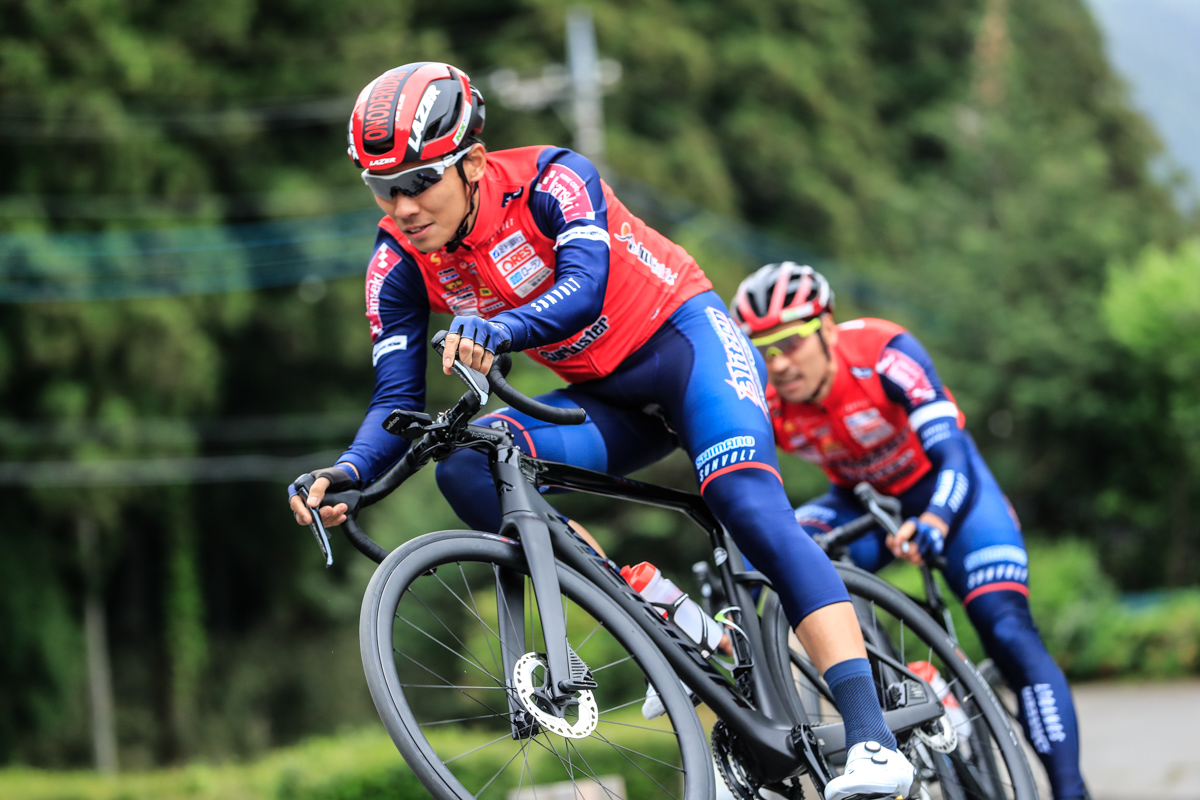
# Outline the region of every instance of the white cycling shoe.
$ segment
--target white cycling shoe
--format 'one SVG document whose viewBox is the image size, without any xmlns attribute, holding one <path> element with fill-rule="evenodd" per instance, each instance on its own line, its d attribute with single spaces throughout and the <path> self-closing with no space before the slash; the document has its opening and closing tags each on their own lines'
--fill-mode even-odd
<svg viewBox="0 0 1200 800">
<path fill-rule="evenodd" d="M 850 748 L 844 773 L 827 784 L 824 795 L 825 800 L 874 800 L 884 798 L 900 799 L 906 797 L 914 779 L 914 768 L 902 753 L 883 747 L 874 741 L 857 744 Z"/>
</svg>

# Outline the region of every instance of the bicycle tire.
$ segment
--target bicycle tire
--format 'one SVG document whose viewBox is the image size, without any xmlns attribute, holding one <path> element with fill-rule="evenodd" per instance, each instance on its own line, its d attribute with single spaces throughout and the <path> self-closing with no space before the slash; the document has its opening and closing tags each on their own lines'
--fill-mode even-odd
<svg viewBox="0 0 1200 800">
<path fill-rule="evenodd" d="M 900 736 L 901 745 L 918 771 L 918 783 L 913 784 L 915 796 L 941 797 L 945 800 L 1036 800 L 1039 796 L 1027 758 L 1005 710 L 980 674 L 944 630 L 908 596 L 877 576 L 845 563 L 834 562 L 854 602 L 866 643 L 873 646 L 869 656 L 881 701 L 887 703 L 886 686 L 897 678 L 896 670 L 876 654 L 883 651 L 902 664 L 911 664 L 914 655 L 935 665 L 970 718 L 970 735 L 963 735 L 968 747 L 957 746 L 948 753 L 937 753 L 917 735 Z M 823 681 L 816 685 L 790 666 L 807 658 L 789 645 L 787 626 L 774 594 L 767 598 L 763 608 L 764 628 L 776 632 L 764 637 L 767 655 L 775 670 L 792 674 L 791 685 L 784 687 L 794 712 L 812 719 L 815 708 L 832 709 L 835 705 Z M 913 637 L 922 643 L 919 652 L 913 645 Z M 809 661 L 806 672 L 813 672 Z"/>
<path fill-rule="evenodd" d="M 485 799 L 529 796 L 530 787 L 544 787 L 546 778 L 576 784 L 579 779 L 601 779 L 614 761 L 623 769 L 622 780 L 634 782 L 627 794 L 602 783 L 603 797 L 666 796 L 686 800 L 711 800 L 716 786 L 705 733 L 681 683 L 649 638 L 616 602 L 578 573 L 559 562 L 558 574 L 568 626 L 568 641 L 592 669 L 597 682 L 594 730 L 583 738 L 572 738 L 587 729 L 582 692 L 575 695 L 580 704 L 574 722 L 581 730 L 558 735 L 536 724 L 530 737 L 517 739 L 512 733 L 514 713 L 503 704 L 515 696 L 511 680 L 499 680 L 504 671 L 496 657 L 499 625 L 488 607 L 484 575 L 491 574 L 493 598 L 498 567 L 524 582 L 525 652 L 537 653 L 538 624 L 524 557 L 518 542 L 472 531 L 445 531 L 417 537 L 389 555 L 379 566 L 366 589 L 360 619 L 360 645 L 367 682 L 380 717 L 402 757 L 425 788 L 439 800 Z M 421 655 L 408 626 L 430 635 L 419 626 L 436 616 L 450 635 L 441 647 L 471 654 L 441 657 L 453 665 L 447 671 L 483 685 L 453 686 L 459 693 L 434 691 L 445 687 L 427 683 L 436 663 Z M 647 682 L 655 686 L 667 713 L 648 723 L 635 708 L 645 699 Z M 454 597 L 474 620 L 471 627 L 454 632 L 451 611 Z M 462 720 L 451 710 L 464 704 L 477 714 L 479 704 L 492 713 Z M 639 737 L 651 742 L 649 755 L 628 745 Z M 596 652 L 612 655 L 609 664 L 591 660 Z M 453 737 L 433 729 L 450 723 Z M 460 704 L 436 702 L 429 695 L 440 695 Z M 500 735 L 478 748 L 475 744 L 499 731 Z M 436 604 L 439 593 L 446 595 L 445 606 Z M 422 676 L 416 684 L 405 681 L 415 674 Z M 538 719 L 525 710 L 525 723 Z M 517 751 L 496 771 L 511 749 Z M 427 719 L 435 713 L 451 719 Z M 449 759 L 447 750 L 463 750 Z"/>
</svg>

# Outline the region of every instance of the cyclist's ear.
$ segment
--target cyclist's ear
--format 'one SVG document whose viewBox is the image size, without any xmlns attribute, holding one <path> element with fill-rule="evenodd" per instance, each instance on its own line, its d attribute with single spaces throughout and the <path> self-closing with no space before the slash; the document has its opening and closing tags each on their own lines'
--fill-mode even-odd
<svg viewBox="0 0 1200 800">
<path fill-rule="evenodd" d="M 478 143 L 472 147 L 467 155 L 463 157 L 462 164 L 465 177 L 470 182 L 475 182 L 481 179 L 485 172 L 487 161 L 487 152 L 482 143 Z"/>
<path fill-rule="evenodd" d="M 832 312 L 828 311 L 821 314 L 821 332 L 828 346 L 831 350 L 836 346 L 838 339 L 838 330 Z"/>
</svg>

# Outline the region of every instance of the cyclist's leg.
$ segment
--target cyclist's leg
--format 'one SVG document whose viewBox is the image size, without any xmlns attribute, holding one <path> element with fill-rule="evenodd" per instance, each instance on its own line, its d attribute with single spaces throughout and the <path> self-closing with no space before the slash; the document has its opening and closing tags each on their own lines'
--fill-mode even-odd
<svg viewBox="0 0 1200 800">
<path fill-rule="evenodd" d="M 604 472 L 625 474 L 659 460 L 675 448 L 675 441 L 658 418 L 618 408 L 576 386 L 550 392 L 538 398 L 541 402 L 558 407 L 583 407 L 587 413 L 587 421 L 581 425 L 567 426 L 543 422 L 510 408 L 503 408 L 480 417 L 475 424 L 488 425 L 499 420 L 507 424 L 518 447 L 529 455 Z M 436 474 L 439 487 L 456 514 L 472 529 L 496 533 L 500 526 L 500 510 L 485 453 L 463 449 L 438 465 Z"/>
<path fill-rule="evenodd" d="M 1049 654 L 1029 611 L 1027 577 L 1027 556 L 1022 537 L 1006 501 L 981 458 L 975 455 L 973 465 L 979 485 L 974 506 L 950 540 L 945 553 L 947 564 L 945 575 L 952 590 L 961 598 L 987 652 L 1020 698 L 1020 720 L 1027 736 L 1045 766 L 1056 800 L 1087 797 L 1079 765 L 1079 738 L 1074 706 L 1065 676 Z"/>
<path fill-rule="evenodd" d="M 693 461 L 702 496 L 731 534 L 744 555 L 771 580 L 790 622 L 821 669 L 843 712 L 849 749 L 872 740 L 894 750 L 896 740 L 884 724 L 856 618 L 845 587 L 825 554 L 798 525 L 779 476 L 772 431 L 761 387 L 762 361 L 727 316 L 718 297 L 710 293 L 694 298 L 678 310 L 656 335 L 659 357 L 646 365 L 647 379 L 653 379 L 664 411 Z M 876 762 L 881 779 L 889 775 L 906 791 L 913 772 L 898 753 Z M 845 774 L 836 787 L 831 783 L 829 796 L 839 796 L 873 771 L 866 766 L 857 775 Z"/>
</svg>

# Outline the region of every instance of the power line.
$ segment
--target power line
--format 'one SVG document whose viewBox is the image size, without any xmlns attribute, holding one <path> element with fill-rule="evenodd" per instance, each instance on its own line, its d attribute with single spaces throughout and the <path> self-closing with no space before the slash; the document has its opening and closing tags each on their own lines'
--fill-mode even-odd
<svg viewBox="0 0 1200 800">
<path fill-rule="evenodd" d="M 4 462 L 0 464 L 0 486 L 80 487 L 89 486 L 153 486 L 202 483 L 236 483 L 250 481 L 287 481 L 318 466 L 328 465 L 341 454 L 340 450 L 329 450 L 296 457 L 257 455 L 129 460 Z"/>
</svg>

